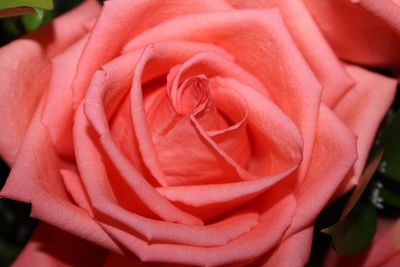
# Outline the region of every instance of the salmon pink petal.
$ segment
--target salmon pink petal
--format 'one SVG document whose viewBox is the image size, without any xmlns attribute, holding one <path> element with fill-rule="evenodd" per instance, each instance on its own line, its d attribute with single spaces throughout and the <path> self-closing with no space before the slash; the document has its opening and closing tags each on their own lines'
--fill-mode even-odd
<svg viewBox="0 0 400 267">
<path fill-rule="evenodd" d="M 89 242 L 58 229 L 42 223 L 38 227 L 35 231 L 32 238 L 27 244 L 21 253 L 13 263 L 12 267 L 23 267 L 27 266 L 38 267 L 56 267 L 79 266 L 88 266 L 99 267 L 103 266 L 107 252 L 102 248 Z"/>
<path fill-rule="evenodd" d="M 281 10 L 284 19 L 292 35 L 308 63 L 320 82 L 323 89 L 322 98 L 323 102 L 329 106 L 334 105 L 339 98 L 348 90 L 353 83 L 352 79 L 346 72 L 333 51 L 325 39 L 311 15 L 305 6 L 303 0 L 288 1 L 284 0 L 279 1 L 273 0 L 250 1 L 236 0 L 228 0 L 228 2 L 236 8 L 242 9 L 247 8 L 269 8 L 279 6 Z"/>
<path fill-rule="evenodd" d="M 93 217 L 93 210 L 89 198 L 76 168 L 76 166 L 69 164 L 62 164 L 62 167 L 60 168 L 60 172 L 66 189 L 76 204 L 83 209 L 89 213 L 89 215 Z"/>
<path fill-rule="evenodd" d="M 158 189 L 159 193 L 183 209 L 188 211 L 205 221 L 214 219 L 233 210 L 241 205 L 249 202 L 254 199 L 262 193 L 268 194 L 267 190 L 271 188 L 280 181 L 285 178 L 293 172 L 297 166 L 288 169 L 287 171 L 273 176 L 269 176 L 248 181 L 219 184 L 201 185 L 179 186 L 159 187 Z"/>
<path fill-rule="evenodd" d="M 102 11 L 92 32 L 88 43 L 80 61 L 76 78 L 74 82 L 74 101 L 77 107 L 80 101 L 83 97 L 90 82 L 90 78 L 98 68 L 119 54 L 121 48 L 128 40 L 151 27 L 171 18 L 182 15 L 206 12 L 212 12 L 224 10 L 229 10 L 231 7 L 222 0 L 216 0 L 212 2 L 197 0 L 177 0 L 165 1 L 161 0 L 149 1 L 132 1 L 116 0 L 111 2 L 105 2 Z"/>
<path fill-rule="evenodd" d="M 2 115 L 0 121 L 3 128 L 0 138 L 0 154 L 8 164 L 11 164 L 14 160 L 34 112 L 43 94 L 48 86 L 52 71 L 51 70 L 50 58 L 61 52 L 80 38 L 85 34 L 87 30 L 84 26 L 85 22 L 95 16 L 99 9 L 98 3 L 92 2 L 87 2 L 63 16 L 54 20 L 49 24 L 38 30 L 1 48 L 0 53 L 0 67 L 1 71 L 0 82 L 0 111 Z M 18 114 L 14 111 L 18 110 Z"/>
<path fill-rule="evenodd" d="M 84 184 L 94 209 L 97 211 L 96 218 L 105 223 L 101 225 L 123 225 L 123 229 L 128 230 L 131 234 L 138 233 L 149 241 L 168 241 L 168 242 L 210 246 L 224 243 L 246 232 L 257 223 L 257 216 L 250 214 L 228 218 L 224 221 L 214 225 L 201 226 L 202 222 L 195 217 L 178 209 L 157 193 L 154 188 L 144 182 L 142 177 L 129 164 L 123 157 L 107 136 L 100 137 L 100 141 L 105 150 L 106 154 L 101 153 L 101 147 L 95 145 L 96 135 L 88 135 L 88 122 L 84 120 L 81 107 L 77 112 L 75 133 L 77 161 Z M 139 201 L 132 202 L 135 206 L 145 205 L 165 221 L 160 221 L 145 217 L 138 213 L 131 212 L 116 203 L 117 196 L 112 192 L 110 183 L 107 176 L 114 177 L 117 173 L 110 173 L 110 165 L 104 166 L 104 157 L 110 157 L 121 175 L 133 190 L 130 194 L 132 201 L 135 195 L 139 195 Z M 236 220 L 235 227 L 229 227 Z"/>
<path fill-rule="evenodd" d="M 234 240 L 223 246 L 203 247 L 172 244 L 158 243 L 149 244 L 135 236 L 130 234 L 110 225 L 103 225 L 104 229 L 112 236 L 133 253 L 138 256 L 142 262 L 160 262 L 174 264 L 200 265 L 207 266 L 232 265 L 236 263 L 253 261 L 265 253 L 278 243 L 291 220 L 296 205 L 294 196 L 284 187 L 278 187 L 269 194 L 260 199 L 260 203 L 264 203 L 260 207 L 261 214 L 260 223 L 249 232 L 240 236 Z"/>
<path fill-rule="evenodd" d="M 356 136 L 331 110 L 324 105 L 321 105 L 319 115 L 317 133 L 311 163 L 306 176 L 300 188 L 296 193 L 297 206 L 296 213 L 290 228 L 284 235 L 288 236 L 312 223 L 318 214 L 324 207 L 356 160 L 357 156 Z"/>
<path fill-rule="evenodd" d="M 327 42 L 304 4 L 302 0 L 288 1 L 278 1 L 283 17 L 288 27 L 305 58 L 320 82 L 323 90 L 322 95 L 322 100 L 327 106 L 332 106 L 338 101 L 340 97 L 344 95 L 353 84 L 353 81 L 344 69 L 341 63 Z"/>
<path fill-rule="evenodd" d="M 255 1 L 237 0 L 224 0 L 234 7 L 240 9 L 260 8 L 270 8 L 275 7 L 278 5 L 278 1 L 276 0 L 259 0 Z"/>
<path fill-rule="evenodd" d="M 232 103 L 238 94 L 247 105 L 248 115 L 246 121 L 246 126 L 249 137 L 252 143 L 258 145 L 252 145 L 252 158 L 249 163 L 248 170 L 252 173 L 259 177 L 280 173 L 300 164 L 302 160 L 303 140 L 297 125 L 275 103 L 256 90 L 234 79 L 218 77 L 214 92 L 216 106 L 219 107 L 224 99 L 230 99 Z"/>
<path fill-rule="evenodd" d="M 159 142 L 155 145 L 156 153 L 165 176 L 168 186 L 203 184 L 218 184 L 228 182 L 240 181 L 243 172 L 247 176 L 246 172 L 213 142 L 195 118 L 187 116 L 183 118 L 166 134 L 162 137 Z M 176 163 L 176 159 L 179 159 L 179 163 Z M 237 168 L 242 169 L 237 172 Z"/>
<path fill-rule="evenodd" d="M 305 2 L 307 7 L 330 44 L 338 56 L 342 59 L 352 63 L 365 65 L 370 67 L 381 68 L 388 68 L 400 71 L 400 55 L 398 52 L 400 48 L 400 6 L 391 0 L 373 1 L 375 0 L 359 0 L 351 1 L 347 0 L 329 1 L 322 1 L 306 0 Z"/>
<path fill-rule="evenodd" d="M 63 156 L 67 159 L 74 159 L 73 151 L 72 128 L 73 121 L 72 98 L 72 84 L 76 71 L 77 64 L 84 46 L 88 38 L 87 35 L 60 54 L 52 59 L 52 74 L 42 114 L 42 122 L 47 127 L 53 143 L 56 150 L 60 156 Z"/>
<path fill-rule="evenodd" d="M 349 127 L 357 136 L 357 143 L 358 159 L 350 172 L 339 189 L 337 193 L 341 195 L 353 186 L 357 184 L 365 165 L 372 144 L 376 135 L 376 131 L 390 106 L 394 98 L 396 91 L 397 81 L 382 75 L 368 71 L 357 66 L 347 65 L 346 69 L 355 81 L 355 85 L 351 88 L 347 94 L 341 98 L 333 110 Z"/>
<path fill-rule="evenodd" d="M 310 226 L 294 234 L 281 242 L 276 249 L 269 253 L 269 258 L 268 256 L 264 259 L 260 262 L 260 266 L 266 267 L 283 266 L 305 266 L 309 259 L 309 256 L 311 252 L 311 248 L 313 235 L 313 228 L 314 227 Z"/>
<path fill-rule="evenodd" d="M 98 136 L 93 130 L 86 118 L 83 109 L 82 105 L 76 113 L 75 120 L 74 135 L 76 156 L 79 170 L 91 201 L 94 208 L 99 211 L 106 209 L 108 207 L 115 207 L 121 210 L 125 210 L 123 208 L 113 205 L 117 200 L 115 195 L 112 190 L 108 176 L 121 175 L 130 187 L 130 193 L 139 197 L 141 204 L 144 205 L 154 213 L 165 221 L 178 222 L 185 224 L 202 224 L 200 220 L 177 208 L 157 193 L 153 187 L 142 177 L 116 146 L 108 134 Z M 102 117 L 91 116 L 96 120 Z M 96 122 L 95 125 L 100 125 L 104 122 Z M 108 157 L 112 162 L 106 161 Z M 92 179 L 92 177 L 97 177 L 97 179 Z"/>
<path fill-rule="evenodd" d="M 47 129 L 40 123 L 40 117 L 41 105 L 37 111 L 27 132 L 7 181 L 0 194 L 0 196 L 32 204 L 32 209 L 31 216 L 64 230 L 96 243 L 102 246 L 115 251 L 121 251 L 115 244 L 93 220 L 86 211 L 72 203 L 70 198 L 64 186 L 62 178 L 59 171 L 59 167 L 63 165 L 53 148 Z"/>
</svg>

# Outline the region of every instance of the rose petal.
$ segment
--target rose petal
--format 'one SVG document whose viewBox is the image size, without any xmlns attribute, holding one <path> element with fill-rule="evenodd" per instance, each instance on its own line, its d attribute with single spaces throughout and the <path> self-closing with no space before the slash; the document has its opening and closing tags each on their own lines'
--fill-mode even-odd
<svg viewBox="0 0 400 267">
<path fill-rule="evenodd" d="M 90 200 L 85 190 L 82 182 L 78 172 L 75 165 L 69 166 L 71 165 L 63 164 L 66 166 L 61 167 L 60 172 L 66 189 L 73 199 L 75 203 L 89 213 L 89 215 L 93 217 L 93 211 L 91 205 Z"/>
<path fill-rule="evenodd" d="M 296 125 L 276 104 L 256 90 L 234 79 L 226 78 L 218 78 L 217 81 L 218 86 L 215 90 L 215 96 L 216 105 L 219 106 L 224 99 L 228 99 L 232 101 L 236 94 L 240 95 L 247 104 L 248 112 L 248 116 L 246 122 L 246 126 L 249 133 L 252 144 L 252 159 L 249 164 L 248 170 L 252 173 L 260 177 L 277 174 L 300 164 L 302 160 L 303 141 L 299 130 Z"/>
<path fill-rule="evenodd" d="M 2 74 L 0 80 L 0 100 L 1 124 L 3 128 L 0 138 L 0 154 L 10 166 L 14 160 L 34 112 L 43 93 L 48 86 L 50 75 L 51 77 L 51 66 L 49 59 L 62 51 L 84 35 L 87 30 L 82 26 L 85 22 L 97 13 L 99 8 L 97 2 L 87 2 L 70 12 L 52 21 L 53 22 L 21 39 L 15 41 L 0 49 L 0 67 Z"/>
<path fill-rule="evenodd" d="M 107 254 L 105 250 L 89 242 L 58 229 L 42 223 L 38 227 L 35 231 L 33 236 L 19 255 L 12 265 L 14 267 L 24 267 L 28 266 L 37 267 L 46 267 L 89 266 L 102 266 L 104 260 Z"/>
<path fill-rule="evenodd" d="M 280 244 L 279 243 L 278 247 L 268 254 L 271 255 L 262 261 L 263 263 L 259 265 L 265 267 L 272 266 L 305 266 L 309 259 L 309 256 L 311 252 L 311 248 L 313 235 L 313 228 L 314 227 L 310 226 L 289 237 Z"/>
<path fill-rule="evenodd" d="M 182 186 L 177 186 L 161 187 L 157 188 L 158 192 L 171 201 L 179 205 L 182 209 L 187 210 L 206 221 L 214 218 L 233 210 L 241 205 L 254 199 L 262 193 L 266 193 L 267 189 L 271 188 L 294 171 L 296 166 L 274 176 L 269 176 L 248 181 L 221 184 Z"/>
<path fill-rule="evenodd" d="M 331 1 L 323 1 L 305 0 L 307 7 L 319 26 L 321 30 L 338 56 L 342 59 L 351 62 L 377 68 L 388 68 L 400 70 L 400 55 L 398 52 L 400 48 L 400 7 L 391 0 L 373 1 L 368 0 L 354 1 L 345 0 Z"/>
<path fill-rule="evenodd" d="M 352 166 L 357 158 L 356 136 L 331 110 L 322 104 L 319 113 L 318 125 L 314 149 L 310 166 L 306 176 L 300 188 L 296 193 L 296 198 L 298 205 L 295 216 L 290 228 L 284 235 L 288 236 L 312 223 L 318 214 L 326 204 L 344 178 L 346 174 Z"/>
<path fill-rule="evenodd" d="M 99 137 L 92 130 L 85 116 L 82 105 L 76 113 L 74 131 L 75 148 L 78 167 L 84 184 L 92 203 L 93 207 L 98 211 L 115 207 L 123 212 L 123 208 L 114 205 L 117 199 L 108 180 L 108 176 L 121 175 L 129 185 L 132 191 L 130 193 L 137 196 L 141 203 L 154 213 L 165 221 L 178 222 L 185 224 L 203 224 L 200 220 L 189 214 L 180 210 L 158 194 L 155 190 L 136 170 L 122 154 L 111 139 L 109 135 L 103 135 Z M 117 169 L 112 169 L 110 164 L 102 157 L 109 157 Z M 105 151 L 103 152 L 99 144 L 99 140 Z M 138 202 L 136 206 L 142 206 Z M 92 177 L 98 177 L 94 180 Z"/>
<path fill-rule="evenodd" d="M 259 0 L 255 1 L 237 0 L 224 0 L 227 2 L 231 5 L 236 8 L 244 9 L 257 8 L 270 8 L 275 7 L 279 4 L 278 0 Z"/>
<path fill-rule="evenodd" d="M 353 83 L 352 79 L 346 72 L 331 48 L 327 42 L 305 6 L 302 0 L 288 1 L 281 1 L 271 0 L 257 1 L 229 0 L 227 1 L 236 8 L 244 9 L 245 8 L 269 8 L 279 6 L 285 21 L 292 35 L 308 63 L 320 82 L 323 88 L 322 97 L 323 102 L 329 106 L 334 105 L 341 96 L 350 88 Z"/>
<path fill-rule="evenodd" d="M 52 73 L 46 98 L 42 114 L 42 122 L 47 127 L 53 143 L 56 150 L 59 155 L 71 160 L 74 158 L 73 150 L 72 129 L 73 121 L 72 98 L 72 83 L 75 75 L 78 61 L 89 36 L 86 35 L 59 55 L 52 59 Z"/>
<path fill-rule="evenodd" d="M 207 12 L 211 12 L 225 10 L 229 10 L 231 7 L 221 0 L 216 0 L 211 3 L 206 1 L 196 0 L 177 0 L 165 1 L 161 0 L 149 1 L 132 1 L 116 0 L 111 3 L 105 2 L 101 13 L 93 31 L 80 61 L 76 78 L 73 85 L 74 91 L 74 99 L 75 106 L 78 106 L 80 101 L 84 95 L 89 84 L 90 78 L 99 67 L 117 55 L 122 47 L 129 39 L 143 31 L 166 20 L 180 15 Z"/>
<path fill-rule="evenodd" d="M 168 179 L 163 172 L 161 164 L 169 165 L 169 161 L 163 162 L 162 155 L 157 157 L 156 149 L 152 142 L 148 126 L 144 112 L 142 87 L 141 89 L 143 72 L 144 68 L 160 68 L 159 60 L 170 61 L 176 55 L 169 55 L 170 51 L 164 49 L 153 45 L 153 47 L 147 47 L 137 64 L 133 81 L 131 94 L 132 116 L 132 120 L 137 138 L 139 141 L 139 146 L 143 160 L 149 170 L 158 181 L 165 187 L 168 183 Z M 258 86 L 258 82 L 254 78 L 241 68 L 226 60 L 214 52 L 201 52 L 187 61 L 184 65 L 181 71 L 183 72 L 187 66 L 193 66 L 198 65 L 202 66 L 202 73 L 209 75 L 213 74 L 235 76 Z M 222 167 L 222 172 L 228 171 L 229 167 Z M 161 148 L 157 152 L 171 150 Z M 190 138 L 186 141 L 194 140 L 198 140 L 195 138 Z M 180 73 L 177 73 L 177 81 L 179 79 Z M 171 141 L 166 141 L 174 144 L 177 142 Z M 235 164 L 228 161 L 229 165 Z M 221 150 L 217 153 L 221 154 Z M 223 166 L 219 164 L 215 166 Z M 228 157 L 222 156 L 226 159 Z M 183 152 L 178 149 L 177 151 Z M 172 90 L 171 94 L 174 94 Z"/>
<path fill-rule="evenodd" d="M 103 225 L 104 229 L 129 250 L 139 257 L 142 262 L 159 262 L 177 264 L 199 265 L 208 266 L 231 265 L 234 263 L 252 261 L 265 253 L 275 245 L 276 245 L 282 236 L 284 231 L 290 222 L 295 208 L 295 200 L 286 188 L 280 187 L 270 192 L 272 193 L 259 201 L 263 204 L 260 224 L 253 229 L 248 233 L 223 246 L 207 247 L 198 247 L 170 244 L 148 244 L 144 242 L 136 237 L 109 225 Z"/>
<path fill-rule="evenodd" d="M 123 208 L 116 201 L 116 196 L 111 190 L 113 189 L 107 180 L 107 171 L 111 171 L 98 159 L 101 155 L 94 146 L 93 136 L 90 138 L 83 130 L 89 126 L 84 120 L 81 107 L 77 112 L 75 133 L 77 161 L 84 184 L 92 203 L 93 208 L 100 213 L 96 214 L 96 218 L 107 223 L 103 225 L 119 225 L 124 224 L 123 228 L 129 231 L 133 234 L 138 233 L 149 241 L 155 241 L 160 240 L 166 242 L 211 246 L 225 243 L 234 238 L 248 231 L 258 220 L 251 214 L 229 218 L 219 224 L 204 226 L 190 226 L 203 223 L 196 218 L 178 209 L 155 192 L 153 188 L 143 183 L 135 170 L 130 167 L 112 145 L 108 138 L 103 136 L 100 140 L 122 175 L 130 185 L 134 192 L 130 192 L 131 200 L 136 193 L 139 197 L 138 201 L 133 204 L 139 206 L 144 204 L 156 214 L 163 217 L 164 221 L 160 221 L 144 217 L 139 214 Z M 230 222 L 236 221 L 235 227 L 231 227 Z M 168 221 L 174 222 L 176 221 L 184 224 L 168 223 Z M 116 174 L 110 173 L 110 177 Z"/>
<path fill-rule="evenodd" d="M 115 244 L 82 208 L 75 206 L 71 201 L 64 187 L 59 171 L 61 163 L 51 143 L 49 135 L 46 128 L 40 123 L 40 115 L 41 107 L 40 105 L 26 134 L 26 135 L 7 181 L 0 193 L 0 196 L 32 204 L 32 216 L 50 224 L 107 248 L 118 252 L 120 250 Z"/>
<path fill-rule="evenodd" d="M 371 72 L 355 66 L 347 65 L 346 69 L 356 83 L 345 96 L 343 96 L 333 110 L 350 128 L 358 136 L 357 141 L 357 145 L 358 159 L 350 172 L 347 176 L 338 190 L 337 194 L 341 195 L 357 183 L 361 175 L 369 153 L 370 148 L 373 142 L 378 128 L 393 100 L 396 92 L 397 81 L 379 74 Z"/>
<path fill-rule="evenodd" d="M 158 209 L 157 214 L 170 218 L 174 222 L 173 216 L 181 213 L 177 210 L 173 212 L 166 207 L 174 208 L 155 192 L 151 193 L 154 189 L 143 179 L 140 180 L 142 185 L 138 187 L 137 172 L 130 168 L 134 167 L 121 155 L 111 137 L 109 131 L 103 108 L 104 104 L 108 108 L 111 98 L 107 95 L 114 96 L 120 94 L 117 92 L 125 88 L 121 83 L 129 82 L 129 74 L 132 73 L 134 65 L 132 69 L 128 69 L 124 63 L 137 61 L 137 53 L 134 52 L 128 55 L 125 55 L 107 66 L 102 67 L 109 72 L 99 71 L 94 78 L 92 82 L 91 89 L 89 89 L 85 108 L 89 118 L 97 131 L 103 137 L 101 143 L 107 146 L 106 150 L 115 157 L 119 158 L 119 160 L 112 159 L 120 168 L 126 169 L 122 173 L 128 178 L 127 183 L 131 185 L 132 190 L 142 197 L 139 197 L 147 204 L 146 206 L 153 210 Z M 157 69 L 152 69 L 152 74 L 162 73 L 163 69 L 168 69 L 168 65 L 181 60 L 195 52 L 199 49 L 204 49 L 204 46 L 189 46 L 181 50 L 175 50 L 180 43 L 173 42 L 160 45 L 158 52 L 162 59 L 164 55 L 167 60 L 162 61 L 166 65 L 157 64 Z M 137 134 L 142 134 L 146 132 L 146 128 L 140 127 L 140 124 L 133 122 Z M 147 161 L 147 165 L 151 158 L 142 147 L 140 149 L 143 159 Z M 136 109 L 140 108 L 132 118 L 144 118 L 139 116 L 139 111 L 143 112 L 141 105 L 133 105 Z M 80 125 L 81 129 L 75 140 L 82 140 L 83 131 L 84 127 Z M 165 208 L 162 211 L 161 206 L 154 205 L 155 199 L 159 199 Z M 150 165 L 149 170 L 155 173 L 157 165 Z M 186 221 L 188 221 L 191 216 L 181 214 Z M 140 144 L 144 145 L 146 141 L 143 136 Z M 151 146 L 151 141 L 147 140 L 147 147 Z M 79 141 L 82 147 L 86 147 L 83 141 Z M 85 149 L 79 148 L 82 153 L 86 153 Z M 102 177 L 108 176 L 103 172 Z M 137 102 L 140 97 L 133 100 Z M 97 173 L 99 170 L 91 170 Z M 126 166 L 121 165 L 124 161 Z M 85 171 L 90 168 L 85 167 Z M 191 220 L 197 221 L 193 217 Z M 141 69 L 137 66 L 136 70 Z M 176 51 L 182 51 L 177 54 Z M 127 168 L 131 170 L 127 172 Z M 95 188 L 91 186 L 87 188 Z M 171 50 L 172 46 L 175 49 Z M 91 175 L 85 176 L 90 177 Z"/>
<path fill-rule="evenodd" d="M 285 21 L 297 44 L 301 50 L 310 66 L 320 82 L 323 89 L 322 94 L 322 101 L 329 106 L 333 106 L 350 88 L 353 84 L 353 80 L 346 72 L 331 48 L 320 31 L 313 19 L 306 8 L 302 0 L 296 0 L 294 1 L 279 1 L 279 5 L 281 9 Z"/>
<path fill-rule="evenodd" d="M 160 140 L 155 146 L 156 154 L 168 185 L 169 186 L 205 184 L 218 184 L 228 182 L 241 181 L 240 171 L 246 172 L 215 144 L 201 127 L 194 117 L 187 116 L 183 118 L 164 136 Z M 179 158 L 179 162 L 175 161 Z"/>
<path fill-rule="evenodd" d="M 234 183 L 191 186 L 170 186 L 158 189 L 159 192 L 172 201 L 182 203 L 184 208 L 193 212 L 202 218 L 208 218 L 214 216 L 220 212 L 224 212 L 255 197 L 291 173 L 301 163 L 301 153 L 302 141 L 298 130 L 292 121 L 268 99 L 256 90 L 231 79 L 217 78 L 219 86 L 213 89 L 217 106 L 223 102 L 232 104 L 235 96 L 240 93 L 242 98 L 248 103 L 249 114 L 247 120 L 247 129 L 252 131 L 252 141 L 258 146 L 253 148 L 253 161 L 249 168 L 258 178 L 252 178 L 251 181 Z M 186 147 L 188 146 L 185 140 L 194 140 L 191 145 L 202 136 L 208 144 L 213 145 L 213 141 L 203 133 L 200 137 L 194 132 L 195 138 L 188 138 L 182 139 L 183 134 L 187 134 L 193 128 L 189 122 L 175 135 L 175 142 L 170 142 L 178 147 L 177 152 L 171 151 L 175 147 L 159 149 L 159 153 L 176 155 L 178 153 L 185 152 L 175 158 L 184 158 L 182 162 L 186 162 L 186 158 L 191 158 L 190 153 Z M 174 165 L 168 169 L 180 170 L 193 169 L 185 163 L 180 166 Z M 195 151 L 202 151 L 201 156 L 205 151 L 196 147 Z M 242 179 L 250 179 L 246 176 L 242 175 Z M 175 128 L 172 132 L 180 130 Z"/>
</svg>

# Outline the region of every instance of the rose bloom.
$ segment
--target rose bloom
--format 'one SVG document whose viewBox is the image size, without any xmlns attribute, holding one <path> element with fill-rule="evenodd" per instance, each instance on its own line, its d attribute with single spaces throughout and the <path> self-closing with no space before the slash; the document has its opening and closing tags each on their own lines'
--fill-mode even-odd
<svg viewBox="0 0 400 267">
<path fill-rule="evenodd" d="M 32 204 L 32 216 L 43 222 L 14 264 L 18 266 L 144 266 L 156 264 L 171 266 L 302 266 L 307 262 L 311 247 L 314 219 L 328 202 L 357 184 L 378 126 L 394 97 L 396 80 L 365 69 L 359 66 L 400 71 L 400 7 L 393 1 L 283 1 L 173 0 L 137 1 L 109 0 L 101 7 L 94 1 L 88 1 L 41 29 L 0 49 L 0 105 L 1 117 L 0 154 L 12 168 L 1 196 Z"/>
</svg>

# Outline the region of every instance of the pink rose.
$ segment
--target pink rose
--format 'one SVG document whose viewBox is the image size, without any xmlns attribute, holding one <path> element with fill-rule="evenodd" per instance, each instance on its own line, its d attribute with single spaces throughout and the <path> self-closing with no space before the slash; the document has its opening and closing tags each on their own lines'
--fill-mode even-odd
<svg viewBox="0 0 400 267">
<path fill-rule="evenodd" d="M 399 24 L 392 23 L 386 13 L 362 9 L 363 4 L 352 4 L 371 17 L 371 23 L 380 22 L 379 33 L 366 32 L 366 36 L 387 33 L 387 39 L 376 41 L 374 49 L 356 55 L 358 43 L 346 42 L 332 28 L 337 24 L 322 24 L 334 51 L 320 32 L 318 19 L 329 19 L 315 1 L 310 1 L 311 16 L 301 1 L 279 1 L 279 9 L 269 0 L 270 8 L 239 9 L 260 2 L 214 0 L 135 1 L 109 0 L 101 10 L 95 1 L 89 1 L 40 30 L 0 49 L 0 105 L 1 117 L 0 154 L 13 169 L 2 192 L 2 196 L 32 204 L 32 216 L 44 221 L 14 266 L 101 266 L 120 266 L 124 264 L 159 263 L 205 266 L 235 265 L 300 266 L 306 264 L 310 250 L 314 219 L 332 197 L 341 194 L 357 182 L 378 126 L 393 98 L 396 84 L 395 80 L 340 61 L 337 55 L 348 62 L 396 69 L 400 63 L 388 50 L 398 38 Z M 381 8 L 395 3 L 382 1 Z M 360 26 L 352 23 L 348 28 Z"/>
</svg>

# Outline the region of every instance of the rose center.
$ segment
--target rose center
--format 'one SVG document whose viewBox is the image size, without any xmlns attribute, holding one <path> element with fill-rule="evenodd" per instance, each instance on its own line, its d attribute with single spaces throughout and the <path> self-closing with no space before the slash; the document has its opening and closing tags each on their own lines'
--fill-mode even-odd
<svg viewBox="0 0 400 267">
<path fill-rule="evenodd" d="M 178 88 L 175 98 L 175 101 L 171 101 L 175 104 L 174 106 L 177 113 L 184 115 L 191 113 L 195 115 L 199 113 L 205 109 L 210 102 L 210 94 L 209 81 L 205 75 L 198 75 L 187 78 Z"/>
</svg>

